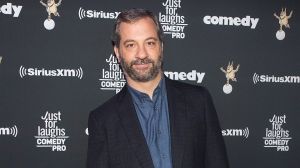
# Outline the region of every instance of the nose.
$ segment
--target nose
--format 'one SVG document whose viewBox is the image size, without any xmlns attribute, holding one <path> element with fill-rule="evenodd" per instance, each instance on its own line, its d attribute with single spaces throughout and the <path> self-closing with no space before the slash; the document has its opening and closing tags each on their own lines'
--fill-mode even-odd
<svg viewBox="0 0 300 168">
<path fill-rule="evenodd" d="M 145 47 L 144 46 L 140 46 L 138 49 L 138 51 L 136 57 L 140 59 L 144 59 L 144 58 L 148 57 L 147 51 Z"/>
</svg>

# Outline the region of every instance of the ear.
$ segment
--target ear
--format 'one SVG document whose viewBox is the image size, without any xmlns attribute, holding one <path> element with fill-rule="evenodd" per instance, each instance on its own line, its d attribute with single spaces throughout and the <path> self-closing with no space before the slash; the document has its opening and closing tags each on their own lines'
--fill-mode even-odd
<svg viewBox="0 0 300 168">
<path fill-rule="evenodd" d="M 119 48 L 116 46 L 114 46 L 114 51 L 116 58 L 117 56 L 118 62 L 120 57 L 119 51 Z"/>
</svg>

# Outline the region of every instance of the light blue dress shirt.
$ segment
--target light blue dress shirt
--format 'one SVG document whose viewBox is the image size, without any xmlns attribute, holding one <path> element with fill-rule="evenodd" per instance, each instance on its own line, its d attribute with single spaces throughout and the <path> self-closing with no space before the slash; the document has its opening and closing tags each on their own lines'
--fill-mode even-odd
<svg viewBox="0 0 300 168">
<path fill-rule="evenodd" d="M 153 163 L 155 168 L 172 168 L 171 146 L 169 117 L 167 95 L 164 76 L 160 82 L 156 89 L 154 90 L 152 99 L 146 94 L 138 91 L 128 86 L 128 89 L 133 99 L 134 104 L 136 112 L 146 140 L 151 156 Z"/>
</svg>

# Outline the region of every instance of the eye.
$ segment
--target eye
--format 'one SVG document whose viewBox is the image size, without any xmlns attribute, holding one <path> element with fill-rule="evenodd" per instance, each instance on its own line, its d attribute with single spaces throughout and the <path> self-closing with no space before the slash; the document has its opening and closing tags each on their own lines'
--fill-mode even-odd
<svg viewBox="0 0 300 168">
<path fill-rule="evenodd" d="M 124 46 L 127 48 L 133 48 L 134 47 L 134 43 L 129 43 Z"/>
<path fill-rule="evenodd" d="M 156 44 L 156 42 L 152 41 L 148 41 L 147 44 L 149 46 L 155 46 Z"/>
</svg>

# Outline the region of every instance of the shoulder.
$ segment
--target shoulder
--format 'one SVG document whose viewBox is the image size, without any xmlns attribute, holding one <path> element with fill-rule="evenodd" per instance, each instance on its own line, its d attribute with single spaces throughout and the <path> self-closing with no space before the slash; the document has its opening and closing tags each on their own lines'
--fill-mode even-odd
<svg viewBox="0 0 300 168">
<path fill-rule="evenodd" d="M 178 81 L 173 80 L 166 78 L 166 83 L 167 87 L 172 87 L 178 90 L 184 94 L 186 94 L 199 95 L 197 96 L 201 95 L 205 96 L 205 95 L 209 94 L 209 91 L 203 86 L 194 85 Z"/>
<path fill-rule="evenodd" d="M 212 101 L 213 103 L 212 97 L 209 92 L 208 89 L 203 86 L 199 86 L 185 83 L 168 79 L 166 81 L 167 92 L 168 96 L 171 96 L 169 98 L 174 99 L 172 98 L 173 96 L 175 101 L 183 101 L 191 106 L 195 106 L 199 107 L 208 105 L 213 105 Z"/>
</svg>

